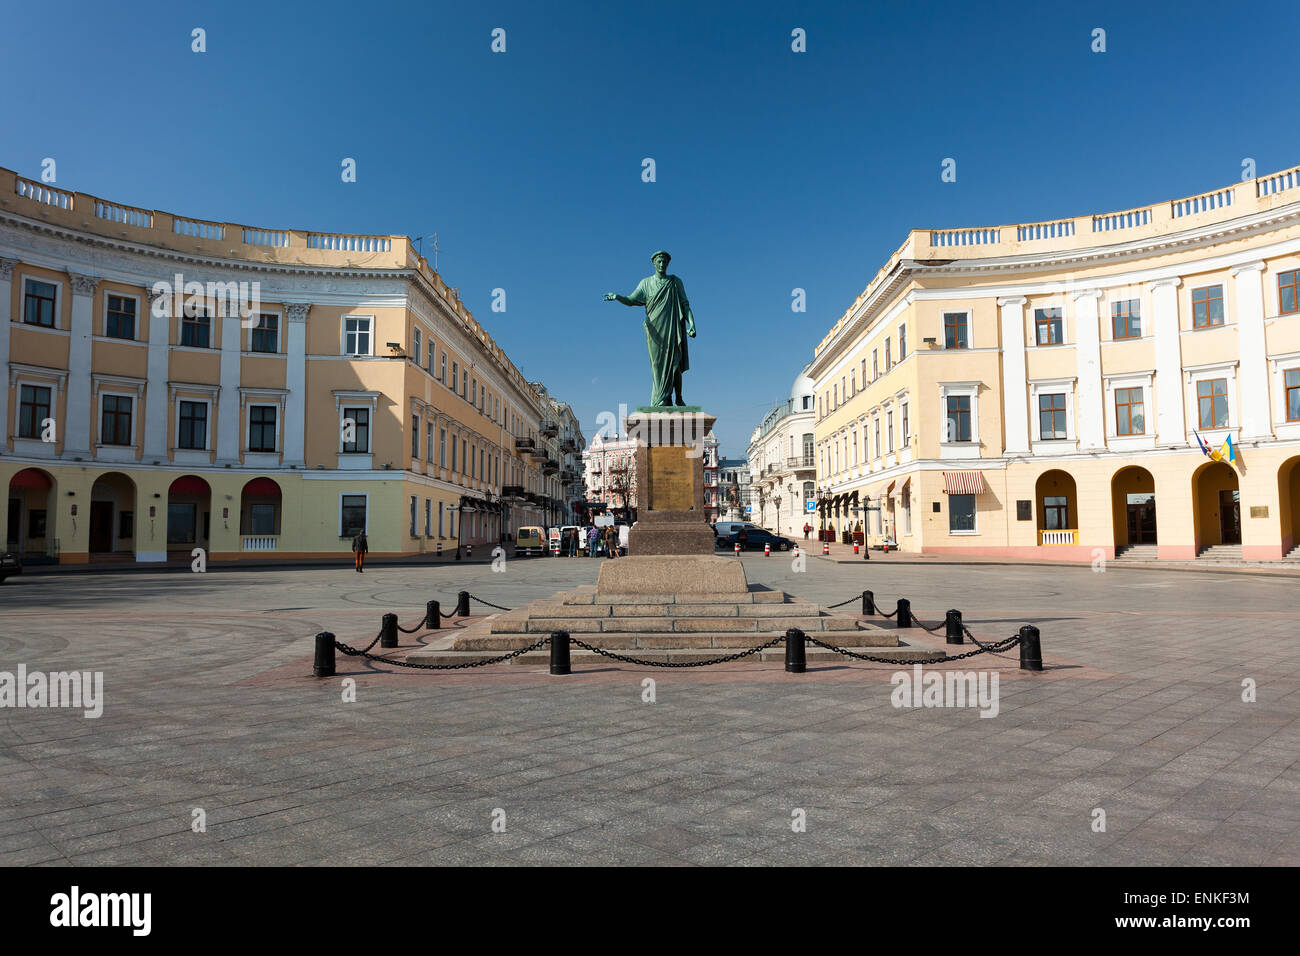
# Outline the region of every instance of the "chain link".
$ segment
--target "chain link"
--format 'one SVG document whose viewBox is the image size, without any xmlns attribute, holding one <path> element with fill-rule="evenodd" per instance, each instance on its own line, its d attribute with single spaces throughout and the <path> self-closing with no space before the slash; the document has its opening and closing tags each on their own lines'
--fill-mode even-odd
<svg viewBox="0 0 1300 956">
<path fill-rule="evenodd" d="M 470 598 L 489 607 L 504 611 L 509 611 L 513 609 L 500 606 L 487 601 L 471 594 Z"/>
<path fill-rule="evenodd" d="M 402 632 L 407 634 L 414 633 L 424 628 L 427 621 L 427 617 L 422 619 L 413 627 L 408 629 L 403 627 L 399 624 L 397 625 L 397 629 Z"/>
<path fill-rule="evenodd" d="M 827 609 L 835 609 L 841 607 L 859 600 L 859 596 L 855 596 L 845 601 L 840 602 L 836 604 L 825 605 Z"/>
<path fill-rule="evenodd" d="M 977 650 L 956 655 L 948 655 L 923 661 L 915 660 L 904 660 L 859 654 L 833 644 L 827 643 L 805 635 L 805 641 L 848 657 L 871 662 L 893 665 L 932 664 L 961 660 L 985 653 L 995 653 L 999 650 L 1005 650 L 1021 642 L 1018 634 L 991 645 L 983 645 Z"/>
<path fill-rule="evenodd" d="M 923 623 L 914 615 L 910 615 L 911 620 L 914 625 L 923 629 L 931 633 L 935 633 L 946 627 L 946 620 L 943 622 L 932 627 L 928 627 Z"/>
<path fill-rule="evenodd" d="M 531 645 L 497 657 L 454 664 L 424 664 L 401 661 L 370 654 L 366 651 L 360 651 L 336 640 L 335 647 L 347 656 L 361 657 L 388 665 L 415 669 L 446 670 L 467 669 L 507 661 L 523 654 L 540 648 L 549 642 L 551 638 L 547 635 Z"/>
<path fill-rule="evenodd" d="M 646 666 L 666 668 L 682 668 L 708 666 L 738 660 L 765 650 L 785 640 L 785 636 L 781 635 L 766 643 L 750 648 L 738 653 L 718 658 L 701 661 L 657 661 L 640 659 L 618 654 L 586 643 L 570 636 L 571 643 L 605 657 L 624 662 Z"/>
</svg>

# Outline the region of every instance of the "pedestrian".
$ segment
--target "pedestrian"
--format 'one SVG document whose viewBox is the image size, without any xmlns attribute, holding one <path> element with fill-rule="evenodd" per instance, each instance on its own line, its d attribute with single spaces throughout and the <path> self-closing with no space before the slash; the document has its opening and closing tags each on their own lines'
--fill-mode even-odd
<svg viewBox="0 0 1300 956">
<path fill-rule="evenodd" d="M 363 568 L 365 555 L 368 551 L 368 544 L 366 535 L 364 530 L 360 530 L 354 537 L 352 543 L 352 549 L 354 553 L 355 561 L 355 570 L 360 573 L 363 572 Z"/>
<path fill-rule="evenodd" d="M 596 557 L 598 534 L 598 529 L 594 526 L 588 529 L 587 539 L 588 541 L 588 558 Z"/>
<path fill-rule="evenodd" d="M 811 525 L 806 522 L 803 529 L 805 540 L 808 540 L 812 529 Z"/>
<path fill-rule="evenodd" d="M 630 537 L 630 525 L 625 524 L 619 527 L 619 547 L 621 555 L 627 555 Z"/>
<path fill-rule="evenodd" d="M 605 546 L 607 557 L 612 558 L 616 558 L 618 554 L 617 533 L 613 526 L 608 526 L 605 532 Z"/>
<path fill-rule="evenodd" d="M 740 546 L 740 550 L 743 551 L 747 550 L 748 533 L 746 528 L 742 525 L 737 534 L 737 540 Z"/>
</svg>

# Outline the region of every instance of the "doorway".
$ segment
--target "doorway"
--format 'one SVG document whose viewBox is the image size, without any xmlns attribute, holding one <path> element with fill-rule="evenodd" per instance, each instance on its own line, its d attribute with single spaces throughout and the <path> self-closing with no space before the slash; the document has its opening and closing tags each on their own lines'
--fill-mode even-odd
<svg viewBox="0 0 1300 956">
<path fill-rule="evenodd" d="M 1151 494 L 1139 494 L 1127 494 L 1127 510 L 1128 540 L 1130 544 L 1153 544 L 1157 543 L 1156 526 L 1155 496 Z"/>
<path fill-rule="evenodd" d="M 1239 489 L 1224 489 L 1219 491 L 1219 508 L 1221 543 L 1226 544 L 1241 544 L 1240 511 Z"/>
<path fill-rule="evenodd" d="M 106 553 L 113 551 L 113 513 L 114 507 L 112 501 L 92 501 L 91 505 L 89 529 L 89 550 L 93 553 Z"/>
</svg>

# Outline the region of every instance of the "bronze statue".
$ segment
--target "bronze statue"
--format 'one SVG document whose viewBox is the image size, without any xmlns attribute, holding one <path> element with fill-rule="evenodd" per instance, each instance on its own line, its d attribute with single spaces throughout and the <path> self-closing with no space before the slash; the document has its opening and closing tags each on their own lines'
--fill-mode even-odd
<svg viewBox="0 0 1300 956">
<path fill-rule="evenodd" d="M 661 250 L 651 255 L 656 274 L 642 279 L 630 297 L 608 292 L 604 297 L 606 301 L 617 301 L 628 306 L 644 306 L 646 311 L 645 327 L 652 374 L 652 389 L 651 406 L 668 407 L 685 405 L 682 395 L 682 374 L 689 369 L 687 337 L 696 337 L 694 318 L 680 278 L 665 272 L 671 257 L 666 251 Z"/>
</svg>

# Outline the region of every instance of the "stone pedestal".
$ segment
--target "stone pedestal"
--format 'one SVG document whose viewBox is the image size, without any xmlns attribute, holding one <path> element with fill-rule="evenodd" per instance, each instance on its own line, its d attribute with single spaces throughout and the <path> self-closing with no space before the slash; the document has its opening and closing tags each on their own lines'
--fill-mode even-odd
<svg viewBox="0 0 1300 956">
<path fill-rule="evenodd" d="M 629 437 L 637 440 L 636 462 L 638 497 L 638 521 L 629 534 L 629 556 L 670 555 L 714 555 L 714 535 L 708 524 L 704 498 L 703 440 L 715 423 L 716 417 L 703 413 L 696 405 L 683 408 L 640 407 L 625 419 Z"/>
</svg>

